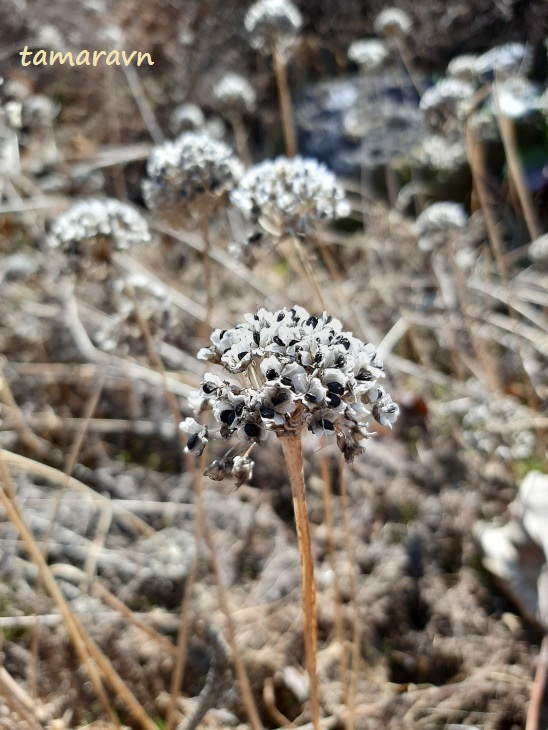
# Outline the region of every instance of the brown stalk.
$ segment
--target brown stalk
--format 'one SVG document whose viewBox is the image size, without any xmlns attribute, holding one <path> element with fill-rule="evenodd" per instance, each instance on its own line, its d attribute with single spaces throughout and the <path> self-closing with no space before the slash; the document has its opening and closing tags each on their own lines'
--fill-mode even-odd
<svg viewBox="0 0 548 730">
<path fill-rule="evenodd" d="M 274 42 L 272 50 L 272 54 L 275 74 L 278 91 L 279 102 L 283 133 L 287 157 L 292 158 L 297 154 L 297 148 L 296 137 L 291 108 L 291 101 L 288 82 L 286 65 L 278 46 Z"/>
<path fill-rule="evenodd" d="M 515 127 L 513 120 L 501 114 L 497 114 L 497 119 L 502 141 L 511 178 L 514 184 L 531 240 L 539 238 L 543 233 L 538 214 L 534 206 L 531 195 L 527 186 L 522 164 L 520 160 Z"/>
<path fill-rule="evenodd" d="M 304 624 L 304 639 L 307 671 L 309 676 L 312 719 L 314 730 L 321 730 L 319 693 L 317 673 L 317 632 L 316 593 L 314 579 L 314 567 L 311 546 L 310 530 L 306 504 L 301 435 L 299 432 L 281 434 L 279 438 L 286 463 L 292 491 L 298 542 L 301 562 L 302 605 Z"/>
</svg>

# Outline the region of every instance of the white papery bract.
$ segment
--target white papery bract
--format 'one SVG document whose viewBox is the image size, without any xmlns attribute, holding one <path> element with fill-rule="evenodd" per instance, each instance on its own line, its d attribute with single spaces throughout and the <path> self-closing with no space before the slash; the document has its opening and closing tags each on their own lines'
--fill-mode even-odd
<svg viewBox="0 0 548 730">
<path fill-rule="evenodd" d="M 350 208 L 343 189 L 338 185 L 335 176 L 322 164 L 312 159 L 297 157 L 293 158 L 279 157 L 272 161 L 264 161 L 250 168 L 244 175 L 230 197 L 233 204 L 242 214 L 251 226 L 251 234 L 246 242 L 237 242 L 243 247 L 258 243 L 265 235 L 277 238 L 293 236 L 313 235 L 320 225 L 349 214 Z"/>
<path fill-rule="evenodd" d="M 264 53 L 269 53 L 275 44 L 281 52 L 287 53 L 296 44 L 302 24 L 302 17 L 296 6 L 289 0 L 259 0 L 248 9 L 244 20 L 244 24 L 252 47 Z"/>
<path fill-rule="evenodd" d="M 50 246 L 61 249 L 68 254 L 79 256 L 94 255 L 108 259 L 114 250 L 125 250 L 137 244 L 150 242 L 151 238 L 146 221 L 134 208 L 115 199 L 87 199 L 78 202 L 57 218 L 52 225 L 48 242 Z"/>
<path fill-rule="evenodd" d="M 319 317 L 311 315 L 301 306 L 271 312 L 263 309 L 245 317 L 246 321 L 229 330 L 215 330 L 211 336 L 211 346 L 200 351 L 199 358 L 224 367 L 228 377 L 206 372 L 195 401 L 202 411 L 205 404 L 209 405 L 220 428 L 220 434 L 225 440 L 237 434 L 238 445 L 229 451 L 226 459 L 216 461 L 207 473 L 213 478 L 222 478 L 234 468 L 234 451 L 244 453 L 255 443 L 263 441 L 270 430 L 280 436 L 307 429 L 316 434 L 335 434 L 339 447 L 349 462 L 363 450 L 363 442 L 371 435 L 367 429 L 370 416 L 383 425 L 391 427 L 398 415 L 399 409 L 378 381 L 384 376 L 383 364 L 373 345 L 364 343 L 343 329 L 341 322 L 325 313 Z M 196 431 L 185 429 L 194 436 Z"/>
<path fill-rule="evenodd" d="M 242 76 L 233 72 L 227 72 L 215 85 L 212 91 L 213 97 L 218 106 L 223 113 L 235 112 L 239 114 L 249 113 L 254 110 L 256 102 L 256 95 L 255 91 L 249 82 Z"/>
<path fill-rule="evenodd" d="M 378 39 L 371 38 L 358 40 L 352 43 L 348 50 L 348 58 L 355 63 L 364 71 L 372 71 L 382 66 L 389 56 L 389 52 L 385 43 Z"/>
<path fill-rule="evenodd" d="M 143 196 L 148 207 L 153 210 L 161 210 L 173 208 L 184 209 L 199 202 L 211 202 L 218 199 L 233 188 L 243 171 L 243 167 L 228 145 L 201 132 L 186 132 L 173 141 L 164 143 L 155 147 L 147 163 L 147 172 L 148 178 L 143 181 Z"/>
</svg>

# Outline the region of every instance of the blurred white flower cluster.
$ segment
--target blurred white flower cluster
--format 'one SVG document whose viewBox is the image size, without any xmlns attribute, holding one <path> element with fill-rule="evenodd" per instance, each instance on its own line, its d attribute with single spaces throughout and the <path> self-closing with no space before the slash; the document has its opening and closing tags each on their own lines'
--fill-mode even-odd
<svg viewBox="0 0 548 730">
<path fill-rule="evenodd" d="M 118 355 L 131 356 L 147 356 L 146 345 L 138 322 L 134 303 L 127 291 L 128 287 L 133 293 L 138 302 L 139 314 L 147 324 L 150 333 L 154 340 L 161 341 L 167 340 L 170 332 L 176 331 L 181 324 L 179 320 L 178 311 L 173 305 L 169 292 L 161 283 L 141 274 L 134 274 L 125 279 L 118 279 L 113 283 L 111 304 L 116 313 L 107 319 L 93 335 L 93 340 L 100 349 L 107 352 L 116 351 Z"/>
<path fill-rule="evenodd" d="M 528 411 L 516 399 L 510 396 L 491 399 L 487 402 L 477 404 L 470 408 L 463 417 L 462 425 L 465 439 L 475 448 L 492 456 L 497 456 L 506 461 L 517 461 L 530 458 L 534 455 L 536 448 L 535 435 L 531 429 L 522 427 L 510 428 L 513 421 L 528 420 Z"/>
<path fill-rule="evenodd" d="M 374 38 L 358 40 L 352 43 L 348 50 L 348 58 L 356 64 L 362 71 L 372 71 L 379 68 L 388 58 L 389 54 L 387 46 L 383 41 Z"/>
<path fill-rule="evenodd" d="M 301 13 L 290 0 L 259 0 L 248 9 L 244 21 L 245 29 L 248 35 L 251 47 L 264 53 L 270 53 L 275 45 L 283 53 L 287 54 L 296 44 L 303 23 Z"/>
<path fill-rule="evenodd" d="M 54 221 L 48 240 L 50 246 L 63 250 L 67 255 L 70 263 L 78 264 L 89 258 L 96 258 L 109 261 L 113 251 L 127 249 L 136 245 L 149 242 L 151 238 L 146 221 L 134 208 L 115 199 L 86 199 L 76 203 Z"/>
<path fill-rule="evenodd" d="M 155 147 L 147 163 L 147 177 L 142 183 L 143 196 L 147 206 L 152 210 L 166 212 L 174 209 L 180 211 L 201 202 L 207 204 L 215 201 L 232 189 L 242 174 L 244 168 L 228 145 L 202 132 L 186 132 L 179 136 L 176 140 L 164 143 Z"/>
<path fill-rule="evenodd" d="M 418 217 L 415 224 L 419 239 L 419 246 L 421 250 L 430 251 L 443 245 L 447 240 L 447 233 L 452 230 L 458 230 L 464 228 L 468 221 L 468 216 L 464 208 L 461 204 L 448 201 L 441 201 L 433 204 L 424 210 Z"/>
<path fill-rule="evenodd" d="M 212 90 L 213 97 L 220 110 L 224 113 L 236 113 L 242 115 L 253 111 L 256 104 L 256 95 L 255 91 L 249 82 L 242 75 L 232 72 L 227 72 L 215 85 Z"/>
<path fill-rule="evenodd" d="M 412 21 L 408 14 L 404 11 L 395 7 L 390 7 L 383 10 L 376 18 L 374 24 L 374 30 L 378 35 L 382 35 L 388 38 L 400 36 L 407 36 L 411 32 L 412 26 Z"/>
<path fill-rule="evenodd" d="M 319 225 L 334 219 L 347 216 L 351 211 L 343 189 L 338 185 L 335 177 L 325 166 L 313 159 L 279 157 L 272 161 L 268 160 L 253 166 L 247 171 L 231 194 L 231 201 L 251 226 L 251 234 L 246 241 L 234 243 L 233 250 L 245 260 L 252 258 L 250 249 L 261 241 L 265 234 L 278 238 L 283 237 L 313 235 Z"/>
<path fill-rule="evenodd" d="M 316 434 L 335 434 L 338 446 L 348 462 L 363 451 L 363 443 L 370 435 L 366 429 L 371 415 L 382 425 L 392 427 L 400 410 L 378 381 L 384 376 L 383 363 L 373 345 L 364 343 L 342 328 L 341 322 L 325 313 L 320 317 L 312 316 L 301 306 L 272 312 L 260 308 L 255 314 L 245 315 L 246 321 L 229 330 L 215 330 L 211 336 L 211 346 L 200 350 L 198 358 L 222 366 L 235 377 L 236 383 L 210 372 L 206 373 L 200 389 L 190 400 L 197 414 L 209 406 L 220 427 L 220 434 L 225 440 L 237 433 L 239 443 L 208 474 L 213 478 L 221 479 L 233 469 L 233 453 L 240 454 L 249 451 L 250 446 L 265 439 L 269 430 L 279 434 L 300 432 L 304 427 Z M 208 437 L 207 428 L 187 418 L 180 427 L 191 435 L 186 449 L 201 454 Z"/>
</svg>

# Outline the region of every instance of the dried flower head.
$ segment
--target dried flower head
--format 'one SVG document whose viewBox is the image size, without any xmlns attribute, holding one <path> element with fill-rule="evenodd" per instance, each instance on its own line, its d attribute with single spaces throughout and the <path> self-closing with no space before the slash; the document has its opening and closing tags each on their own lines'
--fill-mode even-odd
<svg viewBox="0 0 548 730">
<path fill-rule="evenodd" d="M 423 250 L 429 250 L 446 242 L 448 231 L 457 230 L 464 228 L 468 222 L 468 217 L 462 205 L 452 202 L 437 202 L 425 209 L 418 217 L 416 221 L 416 227 L 419 237 L 419 247 Z"/>
<path fill-rule="evenodd" d="M 383 10 L 376 18 L 374 24 L 374 29 L 377 34 L 390 38 L 396 36 L 408 36 L 412 28 L 412 23 L 411 19 L 407 13 L 399 8 L 391 7 Z"/>
<path fill-rule="evenodd" d="M 264 161 L 252 167 L 247 171 L 231 194 L 231 201 L 251 225 L 252 232 L 246 243 L 240 244 L 243 248 L 258 244 L 265 234 L 276 237 L 312 235 L 318 226 L 331 220 L 348 215 L 350 210 L 344 191 L 337 183 L 334 175 L 323 165 L 312 159 L 280 157 L 272 161 Z"/>
<path fill-rule="evenodd" d="M 462 54 L 452 59 L 447 67 L 447 76 L 469 82 L 470 83 L 477 83 L 478 78 L 477 63 L 478 56 L 473 54 Z"/>
<path fill-rule="evenodd" d="M 232 151 L 226 144 L 203 133 L 197 132 L 186 132 L 174 141 L 164 143 L 154 148 L 147 165 L 148 178 L 143 181 L 143 196 L 148 207 L 153 210 L 161 210 L 168 212 L 189 213 L 189 205 L 200 203 L 208 208 L 215 207 L 223 196 L 233 188 L 243 171 L 243 167 Z"/>
<path fill-rule="evenodd" d="M 512 42 L 497 46 L 492 48 L 480 56 L 476 62 L 476 71 L 479 76 L 491 79 L 495 77 L 500 78 L 504 76 L 527 72 L 528 61 L 527 56 L 527 49 L 525 45 L 521 43 Z"/>
<path fill-rule="evenodd" d="M 271 52 L 274 46 L 286 56 L 295 47 L 303 23 L 301 14 L 295 5 L 289 0 L 259 0 L 248 9 L 244 20 L 244 24 L 252 47 L 261 52 L 267 54 Z"/>
<path fill-rule="evenodd" d="M 77 266 L 84 261 L 92 258 L 109 261 L 114 251 L 127 249 L 137 244 L 150 242 L 151 238 L 146 221 L 133 207 L 114 199 L 86 199 L 76 203 L 54 221 L 48 240 L 50 246 L 62 249 L 67 255 L 72 263 Z"/>
<path fill-rule="evenodd" d="M 116 351 L 122 355 L 139 356 L 147 356 L 147 350 L 137 318 L 134 301 L 128 292 L 128 287 L 138 301 L 140 317 L 146 322 L 151 335 L 155 340 L 164 341 L 169 338 L 169 333 L 177 330 L 179 323 L 177 319 L 177 310 L 173 305 L 168 290 L 161 283 L 140 274 L 135 274 L 123 279 L 117 279 L 113 284 L 111 294 L 111 304 L 115 312 L 93 335 L 93 340 L 99 348 L 105 351 Z"/>
<path fill-rule="evenodd" d="M 321 317 L 312 316 L 301 306 L 272 312 L 260 308 L 254 315 L 245 315 L 245 322 L 230 330 L 215 330 L 211 336 L 211 346 L 200 350 L 198 358 L 222 366 L 234 378 L 228 379 L 207 371 L 198 394 L 192 401 L 199 412 L 209 406 L 220 427 L 220 436 L 226 440 L 236 433 L 240 441 L 224 458 L 215 462 L 207 473 L 213 478 L 222 478 L 236 467 L 234 454 L 247 456 L 251 446 L 264 440 L 268 432 L 273 431 L 279 436 L 307 429 L 316 434 L 335 434 L 338 445 L 348 462 L 363 451 L 363 443 L 370 435 L 367 430 L 370 415 L 384 426 L 391 427 L 398 415 L 399 409 L 378 381 L 384 376 L 383 363 L 372 344 L 365 344 L 350 333 L 343 331 L 341 322 L 324 313 Z M 183 423 L 182 428 L 193 436 L 196 432 Z M 195 443 L 189 439 L 188 450 L 193 450 Z"/>
<path fill-rule="evenodd" d="M 348 49 L 348 58 L 359 66 L 362 71 L 372 71 L 381 67 L 388 58 L 389 54 L 388 48 L 382 40 L 373 39 L 363 39 L 353 42 Z"/>
<path fill-rule="evenodd" d="M 491 456 L 497 456 L 505 461 L 512 461 L 528 459 L 535 453 L 536 443 L 533 431 L 520 425 L 513 429 L 509 428 L 513 421 L 523 421 L 528 419 L 529 415 L 528 410 L 521 405 L 518 400 L 510 396 L 499 398 L 493 398 L 486 402 L 482 402 L 472 406 L 464 415 L 462 422 L 464 436 L 467 442 L 478 450 Z"/>
<path fill-rule="evenodd" d="M 256 103 L 256 95 L 255 91 L 249 82 L 242 76 L 236 73 L 227 72 L 212 89 L 214 99 L 221 112 L 230 114 L 235 112 L 240 115 L 254 111 Z"/>
<path fill-rule="evenodd" d="M 466 165 L 468 160 L 464 143 L 463 138 L 449 138 L 442 134 L 432 134 L 425 137 L 417 147 L 413 151 L 413 158 L 417 165 L 426 167 L 436 171 L 445 172 L 453 172 Z"/>
<path fill-rule="evenodd" d="M 426 115 L 429 124 L 432 129 L 445 128 L 448 122 L 463 119 L 468 109 L 475 91 L 474 84 L 458 78 L 451 77 L 442 79 L 425 91 L 420 101 L 420 108 Z"/>
<path fill-rule="evenodd" d="M 513 75 L 494 83 L 493 87 L 492 106 L 496 113 L 515 120 L 525 118 L 539 111 L 541 95 L 539 87 L 530 81 L 526 77 L 519 75 Z"/>
<path fill-rule="evenodd" d="M 195 104 L 186 103 L 180 105 L 175 108 L 170 118 L 169 126 L 171 131 L 175 134 L 179 134 L 184 132 L 198 130 L 202 128 L 205 124 L 205 118 L 201 109 Z"/>
</svg>

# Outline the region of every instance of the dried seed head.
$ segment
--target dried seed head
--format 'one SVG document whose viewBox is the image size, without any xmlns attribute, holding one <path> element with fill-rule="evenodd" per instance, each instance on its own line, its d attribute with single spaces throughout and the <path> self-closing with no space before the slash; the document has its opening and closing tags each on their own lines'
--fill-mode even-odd
<svg viewBox="0 0 548 730">
<path fill-rule="evenodd" d="M 467 82 L 476 84 L 478 80 L 477 61 L 479 56 L 471 54 L 462 54 L 452 59 L 447 67 L 447 76 L 450 77 L 459 79 Z"/>
<path fill-rule="evenodd" d="M 134 208 L 115 199 L 86 199 L 75 204 L 53 222 L 48 240 L 50 246 L 62 249 L 68 256 L 70 262 L 78 266 L 82 259 L 94 258 L 109 261 L 114 251 L 127 249 L 140 243 L 148 243 L 151 239 L 146 221 Z"/>
<path fill-rule="evenodd" d="M 449 77 L 442 79 L 424 92 L 420 102 L 420 108 L 426 115 L 429 124 L 432 129 L 443 128 L 449 120 L 463 119 L 469 110 L 475 88 L 473 84 L 458 78 Z"/>
<path fill-rule="evenodd" d="M 267 54 L 271 52 L 273 46 L 276 45 L 279 50 L 286 53 L 296 45 L 302 25 L 302 17 L 296 6 L 289 0 L 259 0 L 248 9 L 244 22 L 245 28 L 249 37 L 250 43 L 253 48 Z"/>
<path fill-rule="evenodd" d="M 349 332 L 344 332 L 340 321 L 327 315 L 312 316 L 301 306 L 271 312 L 261 308 L 253 315 L 246 315 L 245 322 L 230 330 L 215 330 L 211 336 L 211 346 L 198 352 L 199 359 L 219 364 L 235 377 L 231 380 L 206 372 L 199 394 L 200 407 L 208 403 L 219 426 L 221 435 L 225 440 L 237 433 L 239 455 L 249 450 L 250 445 L 263 441 L 270 430 L 278 435 L 297 432 L 305 428 L 316 434 L 336 434 L 338 443 L 348 461 L 363 449 L 361 443 L 369 437 L 367 426 L 371 416 L 383 425 L 391 427 L 398 415 L 399 408 L 378 382 L 384 375 L 383 363 L 372 345 L 363 343 Z M 210 474 L 230 473 L 235 465 L 234 448 L 218 463 Z"/>
<path fill-rule="evenodd" d="M 149 209 L 171 212 L 189 213 L 189 206 L 194 206 L 200 203 L 210 209 L 217 206 L 224 195 L 232 189 L 243 172 L 243 167 L 232 151 L 226 144 L 203 133 L 195 132 L 186 132 L 174 141 L 165 143 L 155 147 L 147 163 L 148 178 L 143 181 L 143 196 Z"/>
<path fill-rule="evenodd" d="M 416 221 L 416 227 L 419 238 L 419 247 L 423 250 L 431 250 L 436 247 L 444 244 L 447 239 L 447 233 L 452 230 L 458 230 L 464 228 L 468 221 L 468 216 L 462 205 L 454 202 L 439 202 L 433 204 L 423 211 L 418 217 Z"/>
<path fill-rule="evenodd" d="M 145 276 L 136 274 L 124 279 L 119 278 L 114 281 L 111 291 L 111 304 L 114 314 L 91 336 L 98 348 L 104 351 L 116 351 L 119 355 L 138 357 L 147 355 L 147 348 L 138 322 L 133 299 L 128 290 L 128 286 L 139 303 L 139 314 L 146 323 L 153 339 L 162 342 L 169 340 L 170 333 L 177 332 L 181 325 L 178 311 L 173 305 L 168 291 L 162 283 Z"/>
<path fill-rule="evenodd" d="M 242 115 L 253 111 L 256 104 L 256 95 L 255 91 L 249 82 L 242 76 L 236 73 L 227 72 L 213 88 L 212 92 L 215 101 L 221 112 L 226 114 L 235 113 Z"/>
<path fill-rule="evenodd" d="M 412 23 L 411 19 L 407 13 L 400 9 L 392 7 L 393 8 L 387 8 L 380 13 L 375 20 L 374 25 L 374 29 L 377 34 L 389 38 L 397 36 L 408 36 L 412 28 Z"/>
<path fill-rule="evenodd" d="M 189 131 L 193 131 L 201 129 L 205 124 L 205 118 L 203 113 L 197 105 L 188 103 L 176 107 L 171 116 L 169 125 L 170 129 L 174 134 L 178 134 Z"/>
<path fill-rule="evenodd" d="M 249 223 L 252 231 L 248 241 L 239 243 L 242 249 L 255 246 L 266 236 L 277 238 L 289 236 L 304 236 L 313 234 L 319 225 L 349 215 L 350 208 L 342 188 L 337 184 L 335 176 L 323 165 L 312 159 L 280 157 L 272 161 L 264 161 L 252 167 L 247 171 L 231 194 L 231 201 Z"/>
<path fill-rule="evenodd" d="M 387 46 L 383 41 L 376 39 L 362 39 L 352 43 L 348 50 L 348 58 L 359 66 L 362 71 L 372 71 L 378 69 L 385 63 L 389 56 L 389 52 Z"/>
</svg>

